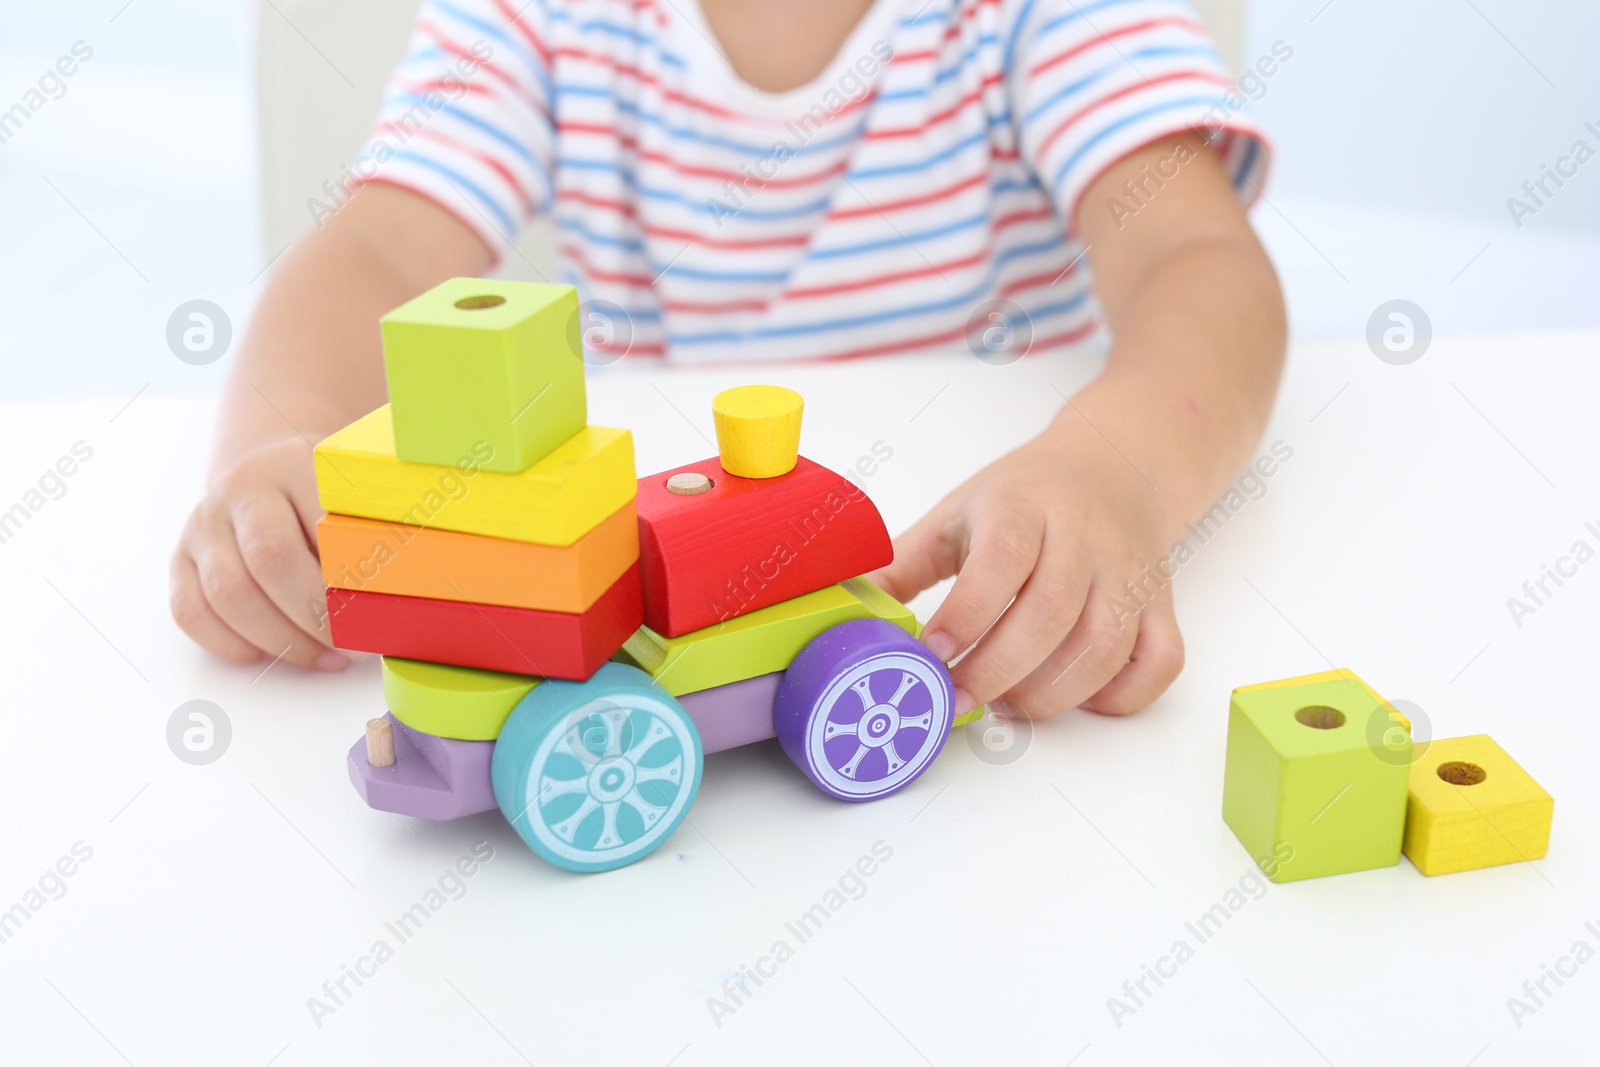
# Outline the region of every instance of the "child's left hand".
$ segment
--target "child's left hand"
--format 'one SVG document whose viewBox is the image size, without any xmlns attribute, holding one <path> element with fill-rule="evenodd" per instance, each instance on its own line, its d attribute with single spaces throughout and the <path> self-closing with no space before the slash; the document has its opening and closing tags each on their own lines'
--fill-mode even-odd
<svg viewBox="0 0 1600 1067">
<path fill-rule="evenodd" d="M 1180 673 L 1184 655 L 1168 580 L 1156 589 L 1156 564 L 1168 553 L 1172 518 L 1163 496 L 1080 413 L 1068 407 L 1044 434 L 997 460 L 960 485 L 895 542 L 896 561 L 869 577 L 903 602 L 953 574 L 957 580 L 923 632 L 923 642 L 946 662 L 971 647 L 972 651 L 951 670 L 957 690 L 957 715 L 979 704 L 1003 701 L 997 712 L 1038 719 L 1077 706 L 1108 714 L 1129 714 L 1154 701 Z M 1140 611 L 1123 583 L 1131 581 L 1155 592 Z"/>
</svg>

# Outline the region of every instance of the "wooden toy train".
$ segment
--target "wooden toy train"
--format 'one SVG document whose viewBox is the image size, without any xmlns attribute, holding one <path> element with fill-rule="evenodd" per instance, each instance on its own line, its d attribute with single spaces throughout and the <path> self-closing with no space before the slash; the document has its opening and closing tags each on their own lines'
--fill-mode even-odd
<svg viewBox="0 0 1600 1067">
<path fill-rule="evenodd" d="M 954 726 L 980 717 L 982 708 L 956 719 L 949 671 L 916 639 L 921 629 L 911 612 L 861 575 L 892 560 L 891 540 L 875 507 L 857 484 L 798 455 L 802 399 L 785 388 L 750 386 L 725 391 L 713 403 L 720 456 L 637 479 L 629 431 L 588 425 L 577 295 L 572 287 L 462 278 L 447 282 L 385 316 L 381 323 L 390 403 L 325 439 L 314 455 L 324 517 L 317 528 L 332 637 L 340 648 L 380 653 L 387 711 L 349 751 L 350 778 L 370 807 L 423 818 L 450 819 L 498 807 L 530 847 L 549 862 L 573 871 L 603 871 L 635 862 L 659 846 L 683 820 L 698 791 L 704 754 L 772 738 L 824 793 L 852 802 L 876 799 L 904 789 L 929 767 Z"/>
</svg>

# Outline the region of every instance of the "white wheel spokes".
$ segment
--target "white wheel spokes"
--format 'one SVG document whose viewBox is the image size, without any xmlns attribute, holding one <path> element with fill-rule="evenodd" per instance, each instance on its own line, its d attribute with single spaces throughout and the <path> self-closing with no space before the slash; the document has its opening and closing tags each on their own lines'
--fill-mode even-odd
<svg viewBox="0 0 1600 1067">
<path fill-rule="evenodd" d="M 617 826 L 617 814 L 622 802 L 617 800 L 601 805 L 603 813 L 603 825 L 597 843 L 597 847 L 605 848 L 613 846 L 619 842 L 619 838 Z"/>
<path fill-rule="evenodd" d="M 546 804 L 553 799 L 570 794 L 586 792 L 588 780 L 586 776 L 572 779 L 557 779 L 546 775 L 541 778 L 538 800 L 542 804 Z"/>
<path fill-rule="evenodd" d="M 563 796 L 585 794 L 584 799 L 574 811 L 551 828 L 560 839 L 571 845 L 582 822 L 598 808 L 603 812 L 603 823 L 596 845 L 604 849 L 621 843 L 617 821 L 619 810 L 625 804 L 637 811 L 646 828 L 653 826 L 670 808 L 647 801 L 636 785 L 656 781 L 666 781 L 681 789 L 685 761 L 681 755 L 658 767 L 640 768 L 636 762 L 657 744 L 672 737 L 670 729 L 658 718 L 651 716 L 649 726 L 638 741 L 625 753 L 620 751 L 621 723 L 627 712 L 604 713 L 610 733 L 606 753 L 631 764 L 635 786 L 620 799 L 603 802 L 588 794 L 591 782 L 588 776 L 570 779 L 559 779 L 546 775 L 541 778 L 538 802 L 542 807 Z M 567 749 L 580 761 L 596 763 L 594 751 L 582 745 L 583 724 L 577 724 L 567 732 Z M 578 750 L 573 747 L 573 739 L 578 739 Z"/>
<path fill-rule="evenodd" d="M 916 650 L 882 652 L 843 667 L 815 697 L 806 730 L 804 764 L 824 790 L 849 799 L 870 799 L 894 792 L 921 773 L 942 746 L 949 727 L 951 707 L 946 685 L 941 683 L 938 665 L 926 661 Z M 867 753 L 882 750 L 882 762 Z M 857 699 L 863 705 L 859 714 L 854 710 Z"/>
<path fill-rule="evenodd" d="M 617 803 L 628 805 L 638 812 L 646 828 L 654 825 L 658 818 L 669 809 L 665 806 L 658 806 L 647 801 L 635 787 Z"/>
<path fill-rule="evenodd" d="M 918 684 L 918 678 L 909 671 L 904 671 L 900 684 L 894 695 L 886 703 L 898 709 L 901 701 L 914 686 Z"/>
<path fill-rule="evenodd" d="M 649 726 L 635 743 L 622 757 L 637 765 L 646 753 L 657 743 L 671 736 L 669 729 L 658 717 L 651 716 Z"/>
<path fill-rule="evenodd" d="M 930 709 L 919 716 L 903 718 L 900 721 L 899 725 L 902 729 L 907 726 L 914 726 L 926 730 L 931 729 L 932 717 L 932 713 Z"/>
<path fill-rule="evenodd" d="M 859 722 L 841 724 L 828 721 L 824 723 L 824 740 L 826 741 L 842 735 L 857 736 L 860 724 Z"/>
<path fill-rule="evenodd" d="M 602 805 L 592 797 L 586 795 L 581 803 L 575 811 L 559 824 L 552 825 L 551 829 L 560 839 L 568 844 L 572 843 L 578 826 L 595 810 Z"/>
<path fill-rule="evenodd" d="M 637 768 L 635 775 L 635 783 L 641 783 L 664 780 L 673 781 L 680 781 L 682 772 L 683 760 L 681 756 L 675 758 L 670 762 L 660 767 L 650 768 Z"/>
</svg>

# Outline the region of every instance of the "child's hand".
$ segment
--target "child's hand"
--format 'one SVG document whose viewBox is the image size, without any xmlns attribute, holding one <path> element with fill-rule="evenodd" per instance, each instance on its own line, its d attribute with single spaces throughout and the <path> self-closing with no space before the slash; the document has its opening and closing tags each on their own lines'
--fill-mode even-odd
<svg viewBox="0 0 1600 1067">
<path fill-rule="evenodd" d="M 172 563 L 171 611 L 181 628 L 200 645 L 223 657 L 242 662 L 280 658 L 298 665 L 329 671 L 343 670 L 349 659 L 331 648 L 325 614 L 318 609 L 324 602 L 324 586 L 315 550 L 315 523 L 322 513 L 316 493 L 311 444 L 297 436 L 260 445 L 214 479 L 186 525 Z"/>
<path fill-rule="evenodd" d="M 1183 645 L 1173 611 L 1170 582 L 1139 612 L 1123 583 L 1155 585 L 1144 573 L 1167 553 L 1171 519 L 1161 494 L 1083 417 L 1069 410 L 1045 433 L 994 462 L 954 490 L 897 541 L 895 562 L 870 577 L 902 602 L 954 573 L 956 581 L 922 635 L 931 651 L 948 661 L 970 647 L 973 651 L 951 670 L 957 691 L 957 715 L 981 703 L 1003 700 L 999 712 L 1037 718 L 1078 706 L 1109 714 L 1127 714 L 1145 707 L 1166 689 L 1183 667 Z"/>
</svg>

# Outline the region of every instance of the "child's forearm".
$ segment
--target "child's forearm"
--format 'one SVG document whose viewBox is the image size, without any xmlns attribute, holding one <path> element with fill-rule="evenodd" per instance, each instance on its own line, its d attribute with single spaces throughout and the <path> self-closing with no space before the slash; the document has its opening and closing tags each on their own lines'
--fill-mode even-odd
<svg viewBox="0 0 1600 1067">
<path fill-rule="evenodd" d="M 338 215 L 286 253 L 268 284 L 241 343 L 224 390 L 212 466 L 214 477 L 262 444 L 297 435 L 314 441 L 382 404 L 385 394 L 378 320 L 384 313 L 449 276 L 480 273 L 489 263 L 488 251 L 466 227 L 431 202 L 397 188 L 374 186 L 361 189 Z"/>
<path fill-rule="evenodd" d="M 1263 432 L 1278 384 L 1284 356 L 1285 320 L 1276 277 L 1261 250 L 1224 241 L 1204 241 L 1177 250 L 1141 284 L 1118 316 L 1120 323 L 1105 373 L 1071 400 L 1054 422 L 1061 427 L 1086 420 L 1113 442 L 1164 495 L 1176 536 L 1187 522 L 1204 511 L 1238 474 Z"/>
<path fill-rule="evenodd" d="M 1071 434 L 1089 424 L 1160 490 L 1174 535 L 1210 505 L 1245 465 L 1269 418 L 1284 360 L 1286 324 L 1281 291 L 1272 265 L 1238 209 L 1231 185 L 1197 135 L 1183 136 L 1197 158 L 1136 217 L 1121 224 L 1096 209 L 1140 163 L 1172 152 L 1161 142 L 1106 175 L 1085 197 L 1080 216 L 1113 340 L 1105 373 L 1071 400 L 1053 422 L 1052 433 Z"/>
</svg>

